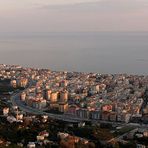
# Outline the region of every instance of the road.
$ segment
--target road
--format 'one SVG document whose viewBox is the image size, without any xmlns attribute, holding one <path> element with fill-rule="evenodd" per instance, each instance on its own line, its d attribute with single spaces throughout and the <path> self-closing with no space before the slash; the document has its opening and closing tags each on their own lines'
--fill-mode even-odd
<svg viewBox="0 0 148 148">
<path fill-rule="evenodd" d="M 92 121 L 91 119 L 83 118 L 74 117 L 72 116 L 63 114 L 63 115 L 48 113 L 41 110 L 39 110 L 37 109 L 26 105 L 20 100 L 20 96 L 21 92 L 17 94 L 15 94 L 12 96 L 11 97 L 11 101 L 14 106 L 18 106 L 22 111 L 33 114 L 38 115 L 46 115 L 50 117 L 51 118 L 58 120 L 60 120 L 68 122 L 81 122 L 88 121 Z M 118 125 L 124 124 L 122 123 L 118 123 L 107 121 L 96 120 L 101 123 L 110 123 Z"/>
<path fill-rule="evenodd" d="M 48 113 L 45 112 L 41 110 L 39 110 L 35 108 L 25 105 L 20 99 L 20 94 L 24 91 L 19 91 L 21 92 L 12 95 L 11 97 L 11 101 L 14 106 L 18 106 L 22 111 L 33 114 L 38 115 L 46 115 L 51 118 L 58 120 L 69 122 L 80 122 L 89 121 L 93 122 L 93 120 L 85 118 L 81 118 L 75 117 L 68 115 L 63 114 L 63 115 Z M 122 123 L 107 121 L 97 120 L 97 122 L 102 123 L 108 123 L 119 126 L 122 125 L 129 125 L 127 124 L 131 125 L 133 123 L 127 123 L 129 124 L 123 123 Z M 143 128 L 147 127 L 147 125 L 133 124 L 134 127 L 145 127 Z M 30 81 L 30 82 L 27 89 L 26 90 L 33 85 L 34 85 L 34 82 Z"/>
<path fill-rule="evenodd" d="M 108 143 L 110 143 L 114 141 L 119 141 L 125 143 L 123 142 L 127 142 L 123 140 L 124 136 L 128 135 L 129 133 L 133 133 L 137 131 L 138 129 L 139 128 L 134 128 L 136 129 L 130 130 L 130 131 L 125 133 L 122 135 L 120 135 L 109 140 Z"/>
<path fill-rule="evenodd" d="M 14 106 L 18 106 L 22 111 L 33 114 L 38 115 L 45 115 L 49 116 L 49 117 L 54 119 L 59 120 L 70 122 L 75 122 L 88 121 L 88 119 L 84 119 L 73 117 L 66 115 L 61 115 L 57 114 L 47 113 L 41 110 L 36 109 L 26 105 L 20 100 L 20 96 L 21 92 L 17 94 L 15 94 L 12 96 L 11 97 L 11 101 Z"/>
</svg>

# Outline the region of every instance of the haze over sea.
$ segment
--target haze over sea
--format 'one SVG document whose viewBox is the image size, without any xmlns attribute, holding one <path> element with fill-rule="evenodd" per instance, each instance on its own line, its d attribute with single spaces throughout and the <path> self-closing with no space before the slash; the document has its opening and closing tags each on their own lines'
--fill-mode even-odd
<svg viewBox="0 0 148 148">
<path fill-rule="evenodd" d="M 148 74 L 148 32 L 88 32 L 82 33 L 76 33 L 0 33 L 0 63 L 9 64 L 19 64 L 26 67 L 30 66 L 40 68 L 49 68 L 52 70 L 59 70 L 76 71 L 87 72 L 110 73 L 118 73 L 141 74 Z"/>
</svg>

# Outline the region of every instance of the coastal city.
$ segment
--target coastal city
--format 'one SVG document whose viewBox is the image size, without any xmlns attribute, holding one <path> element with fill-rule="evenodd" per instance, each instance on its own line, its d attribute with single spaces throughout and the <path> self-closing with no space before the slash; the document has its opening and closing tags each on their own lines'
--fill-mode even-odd
<svg viewBox="0 0 148 148">
<path fill-rule="evenodd" d="M 0 123 L 1 121 L 0 130 L 0 147 L 10 147 L 8 146 L 33 148 L 38 147 L 52 147 L 73 148 L 86 147 L 90 148 L 101 147 L 127 147 L 146 148 L 148 145 L 148 75 L 112 74 L 89 73 L 81 72 L 53 71 L 48 69 L 28 68 L 17 65 L 10 65 L 0 64 Z M 8 133 L 3 133 L 4 130 L 7 126 Z M 16 136 L 18 139 L 11 139 Z M 16 133 L 11 135 L 12 131 Z"/>
</svg>

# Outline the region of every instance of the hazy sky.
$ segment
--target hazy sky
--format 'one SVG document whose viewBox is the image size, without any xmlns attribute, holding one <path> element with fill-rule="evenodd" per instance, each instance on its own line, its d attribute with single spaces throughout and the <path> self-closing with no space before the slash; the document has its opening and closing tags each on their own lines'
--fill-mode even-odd
<svg viewBox="0 0 148 148">
<path fill-rule="evenodd" d="M 56 32 L 60 31 L 64 32 L 73 31 L 148 31 L 148 0 L 0 0 L 0 32 L 52 32 Z"/>
</svg>

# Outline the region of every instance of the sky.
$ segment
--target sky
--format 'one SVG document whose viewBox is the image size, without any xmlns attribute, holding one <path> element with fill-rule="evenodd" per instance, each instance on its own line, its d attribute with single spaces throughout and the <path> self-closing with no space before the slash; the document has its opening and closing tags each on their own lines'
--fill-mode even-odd
<svg viewBox="0 0 148 148">
<path fill-rule="evenodd" d="M 112 31 L 148 31 L 148 0 L 0 0 L 0 32 L 79 32 Z"/>
</svg>

